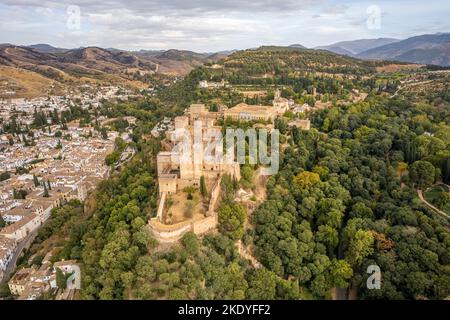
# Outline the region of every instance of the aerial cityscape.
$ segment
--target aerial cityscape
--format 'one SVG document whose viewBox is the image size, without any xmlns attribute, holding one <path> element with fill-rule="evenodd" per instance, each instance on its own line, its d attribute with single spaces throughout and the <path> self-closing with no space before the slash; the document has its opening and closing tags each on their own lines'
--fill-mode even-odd
<svg viewBox="0 0 450 320">
<path fill-rule="evenodd" d="M 0 301 L 29 300 L 297 300 L 450 300 L 450 32 L 450 9 L 444 1 L 408 1 L 380 1 L 374 4 L 366 1 L 256 1 L 249 3 L 218 1 L 108 1 L 108 5 L 91 1 L 0 1 Z M 186 304 L 177 314 L 213 317 L 214 309 L 196 309 Z M 261 315 L 262 310 L 247 309 L 247 315 Z"/>
</svg>

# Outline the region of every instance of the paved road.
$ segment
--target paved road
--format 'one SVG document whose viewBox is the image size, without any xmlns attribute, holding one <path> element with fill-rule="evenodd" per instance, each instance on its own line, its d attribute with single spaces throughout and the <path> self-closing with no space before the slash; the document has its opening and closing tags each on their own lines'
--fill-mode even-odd
<svg viewBox="0 0 450 320">
<path fill-rule="evenodd" d="M 1 283 L 8 281 L 12 272 L 15 270 L 17 261 L 24 249 L 29 247 L 33 241 L 37 233 L 38 232 L 35 232 L 31 233 L 24 239 L 18 244 L 14 255 L 10 262 L 9 263 L 0 282 Z"/>
<path fill-rule="evenodd" d="M 348 289 L 346 288 L 339 288 L 335 287 L 331 289 L 331 300 L 349 300 L 348 295 Z"/>
<path fill-rule="evenodd" d="M 115 166 L 116 169 L 120 167 L 132 159 L 132 158 L 136 152 L 133 148 L 127 147 L 122 153 L 118 162 Z"/>
<path fill-rule="evenodd" d="M 79 267 L 80 266 L 73 266 L 74 272 L 67 280 L 67 289 L 71 290 L 72 289 L 81 289 L 81 271 Z"/>
<path fill-rule="evenodd" d="M 336 287 L 331 289 L 331 299 L 334 300 L 348 300 L 348 289 L 346 288 L 340 288 Z M 347 221 L 345 219 L 344 224 L 343 224 L 339 233 L 339 245 L 337 255 L 338 259 L 343 259 L 344 257 L 342 242 L 342 235 L 345 224 L 346 226 Z"/>
<path fill-rule="evenodd" d="M 394 94 L 389 97 L 392 98 L 393 98 L 398 95 L 399 92 L 404 89 L 408 87 L 420 85 L 425 84 L 432 82 L 432 80 L 427 80 L 423 81 L 415 82 L 406 83 L 406 84 L 402 86 L 400 85 Z"/>
<path fill-rule="evenodd" d="M 332 300 L 348 300 L 347 288 L 334 288 L 334 294 L 332 298 Z"/>
<path fill-rule="evenodd" d="M 440 210 L 431 204 L 427 201 L 425 199 L 423 195 L 423 194 L 422 190 L 417 190 L 418 196 L 420 200 L 428 206 L 442 215 L 447 218 L 450 218 L 450 216 L 448 215 L 444 212 Z"/>
</svg>

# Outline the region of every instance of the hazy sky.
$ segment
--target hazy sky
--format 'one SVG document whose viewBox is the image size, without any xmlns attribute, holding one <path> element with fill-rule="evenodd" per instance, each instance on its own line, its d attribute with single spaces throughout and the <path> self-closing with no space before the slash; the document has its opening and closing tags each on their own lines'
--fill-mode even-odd
<svg viewBox="0 0 450 320">
<path fill-rule="evenodd" d="M 382 0 L 378 1 L 330 0 L 111 0 L 102 1 L 77 0 L 0 0 L 0 43 L 11 43 L 23 45 L 42 43 L 68 48 L 92 45 L 125 49 L 160 49 L 179 48 L 205 52 L 256 47 L 263 44 L 286 45 L 297 43 L 310 47 L 346 40 L 385 37 L 403 38 L 420 34 L 450 31 L 450 9 L 449 0 Z"/>
</svg>

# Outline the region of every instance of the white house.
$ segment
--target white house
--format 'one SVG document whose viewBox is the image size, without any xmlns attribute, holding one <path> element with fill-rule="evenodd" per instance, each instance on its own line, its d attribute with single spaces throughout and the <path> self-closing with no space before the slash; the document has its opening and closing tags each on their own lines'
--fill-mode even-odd
<svg viewBox="0 0 450 320">
<path fill-rule="evenodd" d="M 12 239 L 10 239 L 0 235 L 0 270 L 2 274 L 6 269 L 9 263 L 13 257 L 16 249 L 16 242 Z"/>
</svg>

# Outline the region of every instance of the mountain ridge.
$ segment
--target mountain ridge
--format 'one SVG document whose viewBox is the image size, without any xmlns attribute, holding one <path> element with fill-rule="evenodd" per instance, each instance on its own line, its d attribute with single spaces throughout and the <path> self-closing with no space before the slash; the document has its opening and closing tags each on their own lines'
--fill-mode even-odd
<svg viewBox="0 0 450 320">
<path fill-rule="evenodd" d="M 344 51 L 348 55 L 356 55 L 364 51 L 377 47 L 391 43 L 394 43 L 402 40 L 398 39 L 392 38 L 375 38 L 373 39 L 361 39 L 346 41 L 342 41 L 338 42 L 328 45 L 315 47 L 314 49 L 322 49 L 334 52 L 340 54 L 344 53 Z"/>
<path fill-rule="evenodd" d="M 450 33 L 438 33 L 436 34 L 428 34 L 411 37 L 401 41 L 370 49 L 362 52 L 357 55 L 358 58 L 365 59 L 379 60 L 382 59 L 393 59 L 408 62 L 412 62 L 426 64 L 437 64 L 443 66 L 450 66 Z"/>
</svg>

